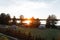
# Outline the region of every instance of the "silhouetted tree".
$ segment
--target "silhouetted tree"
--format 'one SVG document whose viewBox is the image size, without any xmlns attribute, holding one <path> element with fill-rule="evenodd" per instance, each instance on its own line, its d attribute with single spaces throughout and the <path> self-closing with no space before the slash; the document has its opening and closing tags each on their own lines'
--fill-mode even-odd
<svg viewBox="0 0 60 40">
<path fill-rule="evenodd" d="M 50 28 L 50 14 L 46 21 L 46 28 Z"/>
<path fill-rule="evenodd" d="M 5 13 L 1 13 L 0 18 L 0 24 L 4 24 L 5 26 L 6 23 L 6 19 L 5 21 L 6 17 L 6 14 Z"/>
<path fill-rule="evenodd" d="M 32 24 L 33 23 L 35 22 L 35 18 L 33 16 L 31 19 Z"/>
<path fill-rule="evenodd" d="M 13 18 L 13 20 L 12 24 L 15 25 L 17 24 L 15 15 Z"/>
<path fill-rule="evenodd" d="M 10 15 L 8 14 L 6 15 L 5 13 L 1 13 L 0 18 L 0 24 L 4 25 L 8 25 L 10 20 Z"/>
<path fill-rule="evenodd" d="M 49 15 L 49 16 L 46 21 L 46 28 L 56 28 L 56 25 L 54 24 L 57 24 L 57 20 L 58 21 L 55 15 Z"/>
<path fill-rule="evenodd" d="M 10 25 L 9 20 L 10 22 L 11 18 L 9 14 L 7 14 L 6 17 L 6 24 L 9 25 Z"/>
<path fill-rule="evenodd" d="M 22 24 L 24 19 L 24 16 L 22 15 L 20 15 L 20 24 Z"/>
<path fill-rule="evenodd" d="M 40 24 L 40 19 L 39 18 L 35 19 L 33 16 L 31 19 L 32 23 L 31 21 L 31 27 L 36 28 L 38 28 Z"/>
<path fill-rule="evenodd" d="M 39 18 L 37 18 L 36 21 L 36 28 L 37 26 L 38 28 L 41 23 Z"/>
<path fill-rule="evenodd" d="M 31 20 L 30 27 L 33 28 L 35 27 L 35 18 L 33 17 L 29 20 Z"/>
</svg>

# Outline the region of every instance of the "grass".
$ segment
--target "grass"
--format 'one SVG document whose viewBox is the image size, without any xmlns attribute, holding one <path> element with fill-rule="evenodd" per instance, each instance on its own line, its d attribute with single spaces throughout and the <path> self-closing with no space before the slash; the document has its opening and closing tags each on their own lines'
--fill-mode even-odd
<svg viewBox="0 0 60 40">
<path fill-rule="evenodd" d="M 28 28 L 20 27 L 15 28 L 17 29 L 12 29 L 15 30 L 17 32 L 21 31 L 19 32 L 24 33 L 27 35 L 29 35 L 30 32 L 32 37 L 33 36 L 34 38 L 38 37 L 36 38 L 41 38 L 39 37 L 46 39 L 46 40 L 50 40 L 55 39 L 56 40 L 60 40 L 60 30 L 56 29 L 45 29 L 47 28 L 43 29 L 33 28 Z"/>
<path fill-rule="evenodd" d="M 0 40 L 9 40 L 7 36 L 0 33 Z"/>
<path fill-rule="evenodd" d="M 60 40 L 60 30 L 56 29 L 44 29 L 32 28 L 24 28 L 20 27 L 19 30 L 24 33 L 24 31 L 27 36 L 29 33 L 30 32 L 32 36 L 36 37 L 40 38 L 38 37 L 44 38 L 48 40 L 52 40 L 52 38 L 55 38 L 56 40 L 59 39 Z"/>
</svg>

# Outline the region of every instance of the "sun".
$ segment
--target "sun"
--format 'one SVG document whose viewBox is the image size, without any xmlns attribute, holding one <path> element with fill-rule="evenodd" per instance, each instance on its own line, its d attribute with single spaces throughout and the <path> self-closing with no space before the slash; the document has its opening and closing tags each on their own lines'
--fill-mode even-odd
<svg viewBox="0 0 60 40">
<path fill-rule="evenodd" d="M 23 21 L 25 22 L 23 23 L 30 24 L 31 21 L 30 20 L 26 20 L 27 21 Z"/>
</svg>

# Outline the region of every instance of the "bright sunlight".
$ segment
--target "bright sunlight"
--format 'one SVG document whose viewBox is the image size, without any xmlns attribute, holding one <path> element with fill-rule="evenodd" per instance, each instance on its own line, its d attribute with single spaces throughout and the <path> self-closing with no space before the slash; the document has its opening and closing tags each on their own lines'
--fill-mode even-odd
<svg viewBox="0 0 60 40">
<path fill-rule="evenodd" d="M 31 21 L 29 20 L 27 20 L 22 23 L 25 23 L 30 24 Z"/>
</svg>

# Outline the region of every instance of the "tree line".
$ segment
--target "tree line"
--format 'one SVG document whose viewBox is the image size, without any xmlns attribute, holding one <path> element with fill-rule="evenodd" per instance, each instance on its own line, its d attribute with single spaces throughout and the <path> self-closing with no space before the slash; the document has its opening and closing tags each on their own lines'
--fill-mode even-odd
<svg viewBox="0 0 60 40">
<path fill-rule="evenodd" d="M 19 17 L 20 20 L 20 23 L 18 24 L 16 20 L 17 18 L 14 16 L 15 17 L 11 18 L 10 14 L 1 13 L 0 16 L 0 24 L 3 25 L 22 25 L 24 20 L 24 16 L 22 15 L 20 15 L 20 19 Z M 57 19 L 55 15 L 49 15 L 46 21 L 46 28 L 57 28 L 56 25 L 58 20 Z M 29 26 L 32 27 L 38 27 L 41 23 L 39 18 L 36 18 L 36 21 L 34 17 L 33 17 L 29 19 L 31 20 L 31 22 Z M 29 25 L 24 25 L 27 27 Z M 11 21 L 12 18 L 12 23 Z M 27 19 L 27 18 L 26 17 L 26 19 Z"/>
</svg>

